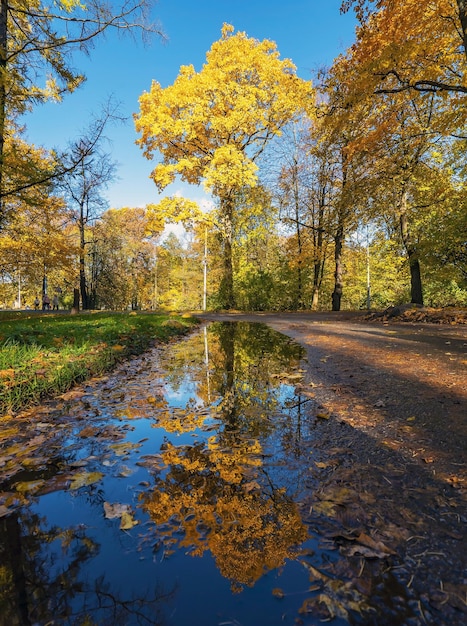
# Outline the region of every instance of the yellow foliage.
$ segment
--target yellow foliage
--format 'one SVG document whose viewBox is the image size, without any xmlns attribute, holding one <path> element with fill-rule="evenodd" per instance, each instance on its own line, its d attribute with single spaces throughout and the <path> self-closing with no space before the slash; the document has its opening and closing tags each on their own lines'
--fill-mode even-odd
<svg viewBox="0 0 467 626">
<path fill-rule="evenodd" d="M 141 135 L 137 143 L 143 148 L 146 157 L 151 158 L 157 153 L 162 154 L 162 161 L 155 167 L 152 176 L 159 189 L 163 189 L 178 176 L 190 183 L 204 182 L 207 187 L 220 195 L 226 190 L 256 184 L 256 170 L 255 159 L 263 149 L 266 141 L 279 134 L 282 127 L 300 111 L 306 109 L 310 111 L 313 98 L 311 83 L 300 79 L 295 75 L 295 67 L 289 59 L 280 60 L 275 44 L 267 40 L 260 42 L 240 32 L 235 34 L 232 26 L 224 24 L 221 39 L 213 44 L 201 71 L 196 73 L 192 66 L 182 66 L 175 82 L 164 90 L 156 80 L 152 84 L 151 89 L 140 97 L 140 113 L 135 118 L 136 131 Z"/>
<path fill-rule="evenodd" d="M 164 465 L 171 468 L 167 480 L 159 482 L 152 494 L 145 498 L 144 506 L 155 523 L 163 526 L 168 548 L 176 542 L 182 547 L 188 548 L 193 556 L 201 556 L 205 550 L 210 550 L 222 575 L 231 581 L 234 589 L 238 590 L 238 585 L 252 585 L 267 571 L 282 566 L 287 558 L 292 558 L 295 547 L 305 540 L 307 533 L 295 504 L 288 499 L 283 490 L 276 489 L 271 493 L 261 485 L 261 445 L 257 442 L 238 442 L 239 446 L 227 450 L 212 436 L 207 449 L 179 447 L 169 444 L 163 453 Z M 176 472 L 177 480 L 171 482 L 170 475 Z"/>
<path fill-rule="evenodd" d="M 357 32 L 357 41 L 350 50 L 350 56 L 359 67 L 364 69 L 365 90 L 403 90 L 409 87 L 417 89 L 440 89 L 445 93 L 467 87 L 466 76 L 466 51 L 460 52 L 463 47 L 462 28 L 459 17 L 459 7 L 454 0 L 432 0 L 424 2 L 417 0 L 379 0 L 374 11 L 365 16 L 360 12 L 362 25 Z M 360 0 L 346 4 L 357 4 L 360 9 L 369 3 Z"/>
</svg>

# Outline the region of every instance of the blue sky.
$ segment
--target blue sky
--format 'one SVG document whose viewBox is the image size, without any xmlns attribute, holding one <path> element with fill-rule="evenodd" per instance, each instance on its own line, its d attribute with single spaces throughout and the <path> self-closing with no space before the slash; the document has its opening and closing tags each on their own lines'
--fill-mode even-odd
<svg viewBox="0 0 467 626">
<path fill-rule="evenodd" d="M 193 64 L 197 70 L 201 69 L 206 54 L 213 42 L 220 39 L 223 22 L 231 23 L 237 31 L 245 31 L 251 38 L 274 40 L 282 58 L 289 58 L 296 64 L 298 76 L 310 80 L 314 71 L 323 66 L 329 66 L 337 55 L 347 49 L 354 39 L 355 21 L 353 14 L 341 15 L 339 11 L 341 0 L 231 0 L 160 0 L 154 5 L 153 17 L 159 21 L 167 37 L 166 43 L 155 37 L 149 46 L 145 46 L 139 41 L 113 34 L 100 41 L 91 52 L 91 58 L 76 56 L 73 64 L 87 76 L 87 82 L 76 93 L 68 95 L 61 104 L 50 103 L 36 108 L 26 119 L 28 140 L 48 148 L 63 148 L 87 126 L 92 115 L 97 114 L 102 104 L 111 96 L 120 103 L 122 112 L 129 118 L 126 124 L 109 128 L 107 134 L 111 142 L 107 149 L 118 164 L 117 180 L 111 184 L 105 194 L 112 208 L 144 206 L 149 203 L 157 203 L 161 198 L 149 175 L 155 163 L 144 158 L 140 149 L 135 143 L 137 136 L 134 129 L 132 114 L 138 112 L 138 98 L 144 91 L 148 91 L 154 78 L 164 87 L 174 83 L 181 65 Z M 199 201 L 207 198 L 203 189 L 173 184 L 163 195 L 178 193 Z"/>
</svg>

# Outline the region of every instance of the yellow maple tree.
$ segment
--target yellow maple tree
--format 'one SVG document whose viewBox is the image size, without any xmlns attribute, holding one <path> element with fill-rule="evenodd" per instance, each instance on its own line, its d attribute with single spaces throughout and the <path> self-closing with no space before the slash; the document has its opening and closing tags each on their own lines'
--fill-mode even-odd
<svg viewBox="0 0 467 626">
<path fill-rule="evenodd" d="M 249 37 L 243 32 L 234 33 L 232 25 L 224 24 L 221 39 L 214 43 L 208 53 L 202 71 L 196 72 L 193 66 L 182 66 L 174 83 L 166 88 L 154 81 L 149 92 L 145 92 L 140 98 L 140 112 L 135 117 L 135 127 L 140 136 L 137 142 L 150 160 L 157 155 L 163 157 L 152 172 L 152 178 L 160 190 L 179 178 L 191 184 L 203 183 L 219 199 L 221 216 L 225 226 L 223 233 L 224 259 L 224 298 L 226 307 L 234 307 L 232 255 L 232 219 L 235 208 L 235 193 L 244 187 L 254 187 L 257 181 L 257 160 L 267 144 L 300 111 L 311 110 L 313 103 L 313 90 L 310 82 L 297 77 L 293 63 L 289 59 L 281 60 L 275 44 L 270 40 L 259 41 Z"/>
</svg>

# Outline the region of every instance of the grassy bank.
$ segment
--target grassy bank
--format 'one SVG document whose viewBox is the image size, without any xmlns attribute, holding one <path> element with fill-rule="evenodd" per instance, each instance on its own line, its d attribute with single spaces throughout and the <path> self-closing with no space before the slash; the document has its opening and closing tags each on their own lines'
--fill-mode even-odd
<svg viewBox="0 0 467 626">
<path fill-rule="evenodd" d="M 15 412 L 39 401 L 45 396 L 60 393 L 70 388 L 76 383 L 109 370 L 124 359 L 142 352 L 156 341 L 166 341 L 175 335 L 184 334 L 196 324 L 196 320 L 190 317 L 141 313 L 89 313 L 77 315 L 59 314 L 42 314 L 34 312 L 12 313 L 0 312 L 0 416 Z"/>
</svg>

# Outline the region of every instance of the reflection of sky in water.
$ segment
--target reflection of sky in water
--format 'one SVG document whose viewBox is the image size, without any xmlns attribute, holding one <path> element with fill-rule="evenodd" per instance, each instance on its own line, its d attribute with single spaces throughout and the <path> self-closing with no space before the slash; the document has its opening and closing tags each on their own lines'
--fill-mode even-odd
<svg viewBox="0 0 467 626">
<path fill-rule="evenodd" d="M 72 451 L 73 459 L 86 459 L 87 465 L 80 471 L 104 473 L 103 478 L 92 485 L 73 491 L 57 491 L 32 500 L 31 510 L 43 518 L 41 528 L 77 529 L 86 540 L 71 540 L 70 547 L 97 545 L 97 552 L 79 559 L 73 573 L 84 587 L 92 591 L 87 600 L 90 609 L 96 606 L 95 582 L 102 576 L 114 596 L 125 600 L 161 585 L 166 592 L 175 589 L 175 596 L 157 604 L 165 616 L 165 623 L 172 626 L 231 624 L 250 626 L 294 624 L 311 582 L 302 564 L 286 559 L 284 566 L 264 573 L 251 588 L 245 586 L 241 593 L 231 594 L 231 582 L 220 575 L 209 549 L 200 557 L 189 556 L 181 529 L 171 555 L 167 535 L 170 524 L 156 525 L 141 506 L 140 496 L 151 493 L 155 483 L 162 485 L 170 473 L 163 466 L 163 455 L 168 443 L 176 447 L 182 461 L 193 447 L 199 445 L 203 460 L 211 461 L 216 457 L 206 442 L 214 438 L 225 446 L 232 442 L 240 447 L 256 441 L 252 433 L 257 429 L 261 453 L 261 465 L 251 473 L 258 486 L 258 507 L 268 506 L 268 490 L 284 489 L 289 496 L 301 492 L 306 474 L 308 449 L 301 450 L 300 441 L 312 438 L 312 421 L 308 419 L 290 384 L 267 381 L 268 366 L 291 372 L 299 366 L 300 350 L 286 343 L 266 364 L 265 356 L 271 346 L 276 349 L 281 339 L 270 331 L 259 353 L 264 371 L 250 363 L 244 369 L 240 360 L 236 363 L 237 400 L 242 404 L 233 419 L 238 428 L 228 432 L 218 382 L 225 380 L 224 373 L 215 369 L 223 364 L 223 347 L 214 329 L 208 336 L 214 357 L 206 371 L 204 334 L 200 333 L 159 352 L 133 372 L 129 367 L 125 382 L 111 378 L 104 387 L 88 387 L 86 398 L 89 414 L 79 427 L 91 424 L 97 427 L 113 424 L 125 435 L 113 442 L 68 438 L 63 449 Z M 72 559 L 70 552 L 62 551 L 62 542 L 57 539 L 49 545 L 42 543 L 42 553 L 47 560 L 48 581 L 69 566 Z M 128 504 L 139 524 L 129 530 L 120 530 L 120 519 L 105 519 L 104 502 Z M 186 406 L 201 422 L 190 431 L 166 431 L 163 420 L 179 420 Z M 240 377 L 254 370 L 257 381 L 248 380 L 248 386 L 258 384 L 248 396 Z M 83 593 L 78 593 L 64 602 L 78 612 L 82 609 Z M 263 416 L 261 401 L 270 402 L 273 397 L 275 410 Z M 248 341 L 250 328 L 243 325 L 241 338 L 234 337 L 235 342 Z M 105 612 L 90 612 L 95 623 L 103 623 Z M 193 480 L 193 490 L 197 484 L 190 469 L 179 480 Z M 230 489 L 236 498 L 239 487 L 235 484 L 218 498 L 227 498 Z M 278 586 L 288 595 L 279 600 L 272 593 Z M 127 615 L 122 623 L 130 625 L 140 623 Z M 156 625 L 156 608 L 146 609 Z M 234 347 L 247 353 L 248 346 L 238 343 Z M 317 550 L 316 542 L 309 538 L 307 546 Z M 249 400 L 258 395 L 258 407 Z M 316 623 L 303 616 L 304 624 Z M 205 401 L 197 391 L 203 387 Z M 161 371 L 171 375 L 161 377 Z M 248 561 L 248 551 L 243 558 Z"/>
</svg>

